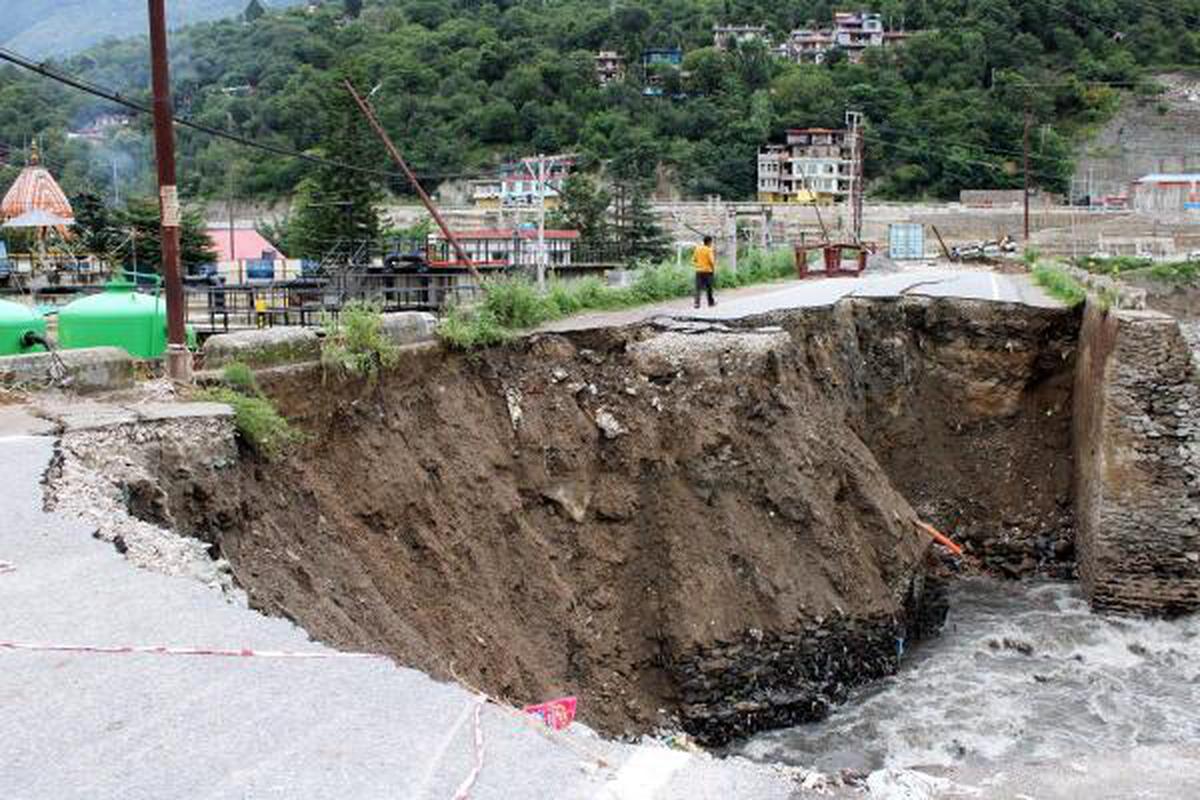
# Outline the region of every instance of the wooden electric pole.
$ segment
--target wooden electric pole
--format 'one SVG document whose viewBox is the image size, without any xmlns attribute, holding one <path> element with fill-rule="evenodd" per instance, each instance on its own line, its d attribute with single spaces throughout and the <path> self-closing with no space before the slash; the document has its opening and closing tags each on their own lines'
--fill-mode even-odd
<svg viewBox="0 0 1200 800">
<path fill-rule="evenodd" d="M 1023 195 L 1024 207 L 1024 240 L 1027 246 L 1030 240 L 1030 191 L 1031 187 L 1030 164 L 1030 137 L 1032 121 L 1032 98 L 1028 97 L 1026 105 L 1023 144 L 1023 157 L 1024 191 Z"/>
<path fill-rule="evenodd" d="M 181 215 L 176 178 L 175 150 L 164 0 L 148 0 L 152 68 L 153 108 L 161 222 L 162 251 L 162 271 L 164 279 L 168 322 L 168 347 L 166 357 L 166 371 L 169 378 L 180 381 L 191 381 L 191 356 L 186 345 L 184 299 L 181 275 L 180 236 Z"/>
</svg>

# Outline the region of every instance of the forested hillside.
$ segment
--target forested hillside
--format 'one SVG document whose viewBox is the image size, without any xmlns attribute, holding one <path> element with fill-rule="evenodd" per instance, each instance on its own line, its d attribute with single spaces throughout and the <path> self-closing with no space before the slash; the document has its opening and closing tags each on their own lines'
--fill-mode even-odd
<svg viewBox="0 0 1200 800">
<path fill-rule="evenodd" d="M 338 156 L 339 142 L 326 136 L 325 113 L 344 73 L 353 75 L 373 95 L 384 122 L 419 172 L 433 178 L 484 173 L 506 155 L 571 151 L 617 179 L 650 181 L 660 167 L 690 196 L 752 197 L 755 189 L 755 152 L 791 125 L 839 125 L 848 107 L 864 112 L 871 128 L 867 138 L 872 193 L 886 197 L 952 196 L 962 187 L 1018 186 L 1025 107 L 1032 111 L 1035 181 L 1049 189 L 1065 190 L 1074 138 L 1111 115 L 1123 90 L 1152 92 L 1144 80 L 1152 68 L 1196 65 L 1200 57 L 1200 0 L 883 0 L 865 5 L 906 29 L 927 31 L 900 47 L 871 51 L 864 64 L 795 65 L 752 43 L 727 54 L 712 48 L 713 23 L 765 24 L 779 37 L 809 19 L 827 23 L 836 4 L 820 0 L 665 0 L 611 3 L 585 0 L 368 0 L 355 18 L 358 3 L 327 2 L 315 10 L 272 11 L 252 22 L 225 21 L 195 25 L 173 36 L 176 94 L 180 113 L 272 144 Z M 102 146 L 63 139 L 64 131 L 85 124 L 107 106 L 33 76 L 6 68 L 0 72 L 0 141 L 14 146 L 39 135 L 68 183 L 110 193 L 114 164 L 120 181 L 149 180 L 148 142 L 136 124 Z M 311 168 L 303 162 L 257 152 L 187 131 L 181 133 L 181 175 L 190 196 L 223 196 L 232 184 L 241 196 L 288 196 Z M 92 50 L 62 63 L 63 69 L 134 94 L 146 92 L 148 69 L 144 43 L 133 40 Z M 599 49 L 618 50 L 636 66 L 645 47 L 684 47 L 684 76 L 667 75 L 663 97 L 645 97 L 643 70 L 635 66 L 624 83 L 602 88 L 594 80 L 593 55 Z"/>
<path fill-rule="evenodd" d="M 39 58 L 59 57 L 76 53 L 109 37 L 124 37 L 143 34 L 147 26 L 147 3 L 143 0 L 12 0 L 6 3 L 0 18 L 0 44 Z M 170 0 L 166 3 L 169 25 L 176 26 L 241 14 L 247 5 L 246 0 Z M 260 0 L 265 6 L 279 8 L 295 4 L 298 0 Z"/>
</svg>

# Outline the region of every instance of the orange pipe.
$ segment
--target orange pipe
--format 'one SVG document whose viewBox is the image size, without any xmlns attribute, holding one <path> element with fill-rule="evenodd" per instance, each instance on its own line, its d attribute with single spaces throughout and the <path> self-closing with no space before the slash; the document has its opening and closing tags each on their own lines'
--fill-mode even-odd
<svg viewBox="0 0 1200 800">
<path fill-rule="evenodd" d="M 930 534 L 934 541 L 944 546 L 952 553 L 957 556 L 963 556 L 963 548 L 954 542 L 946 536 L 930 525 L 921 521 L 916 521 L 917 526 L 929 534 Z"/>
</svg>

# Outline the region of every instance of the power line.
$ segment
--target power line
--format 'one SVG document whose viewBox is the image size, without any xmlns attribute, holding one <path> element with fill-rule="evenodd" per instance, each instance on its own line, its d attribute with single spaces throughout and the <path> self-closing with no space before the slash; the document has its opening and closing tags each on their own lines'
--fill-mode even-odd
<svg viewBox="0 0 1200 800">
<path fill-rule="evenodd" d="M 174 116 L 173 121 L 179 126 L 246 147 L 280 156 L 304 161 L 315 165 L 329 167 L 371 176 L 391 181 L 407 181 L 407 177 L 401 173 L 360 166 L 318 156 L 255 140 L 179 116 Z M 4 61 L 79 91 L 117 104 L 142 114 L 151 114 L 152 110 L 147 105 L 124 96 L 117 91 L 96 85 L 77 77 L 66 75 L 5 48 L 0 48 L 0 61 Z M 490 177 L 479 173 L 446 173 L 418 175 L 421 179 L 441 179 Z"/>
</svg>

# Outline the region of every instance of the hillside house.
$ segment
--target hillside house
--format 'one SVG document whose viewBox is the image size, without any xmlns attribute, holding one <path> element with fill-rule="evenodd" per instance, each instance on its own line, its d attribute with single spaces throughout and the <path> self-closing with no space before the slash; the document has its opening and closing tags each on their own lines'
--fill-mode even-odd
<svg viewBox="0 0 1200 800">
<path fill-rule="evenodd" d="M 537 207 L 539 198 L 538 182 L 533 171 L 520 161 L 506 163 L 500 166 L 498 177 L 471 181 L 471 195 L 473 205 L 479 208 Z M 573 159 L 557 157 L 548 161 L 546 174 L 545 201 L 546 208 L 556 208 L 560 200 L 560 194 L 573 168 Z"/>
<path fill-rule="evenodd" d="M 792 31 L 783 49 L 785 56 L 798 63 L 824 63 L 833 51 L 843 52 L 850 63 L 860 63 L 868 49 L 899 45 L 913 34 L 900 31 L 886 31 L 881 14 L 859 11 L 858 12 L 835 12 L 832 26 L 821 28 L 812 23 L 807 27 Z"/>
<path fill-rule="evenodd" d="M 625 58 L 615 51 L 600 51 L 595 57 L 595 67 L 597 81 L 602 87 L 623 80 L 625 76 Z"/>
<path fill-rule="evenodd" d="M 831 203 L 844 201 L 849 197 L 852 186 L 853 168 L 853 137 L 850 131 L 816 128 L 788 129 L 785 143 L 769 145 L 760 152 L 758 158 L 758 194 L 760 202 L 773 203 Z"/>
</svg>

